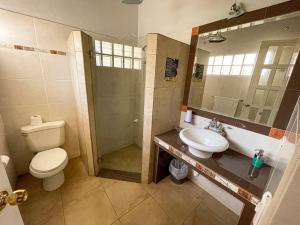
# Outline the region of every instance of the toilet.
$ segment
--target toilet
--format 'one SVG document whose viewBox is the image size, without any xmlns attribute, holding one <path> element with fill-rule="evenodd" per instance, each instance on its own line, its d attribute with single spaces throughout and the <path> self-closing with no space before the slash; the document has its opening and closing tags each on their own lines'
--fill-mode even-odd
<svg viewBox="0 0 300 225">
<path fill-rule="evenodd" d="M 64 182 L 64 175 L 63 170 L 66 166 L 68 162 L 68 158 L 67 154 L 65 150 L 59 147 L 64 144 L 65 140 L 65 128 L 64 130 L 65 122 L 63 121 L 55 121 L 53 122 L 49 122 L 21 127 L 21 132 L 24 137 L 29 148 L 32 152 L 36 153 L 31 162 L 29 168 L 31 175 L 37 178 L 43 179 L 43 186 L 44 190 L 48 191 L 52 191 L 58 189 Z"/>
</svg>

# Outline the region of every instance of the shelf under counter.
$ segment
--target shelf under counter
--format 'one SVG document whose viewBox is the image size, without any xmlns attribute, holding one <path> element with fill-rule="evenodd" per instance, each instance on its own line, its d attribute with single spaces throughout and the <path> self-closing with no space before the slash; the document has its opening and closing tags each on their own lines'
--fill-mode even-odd
<svg viewBox="0 0 300 225">
<path fill-rule="evenodd" d="M 179 159 L 186 163 L 189 167 L 198 172 L 223 189 L 244 203 L 244 208 L 241 215 L 239 224 L 250 224 L 253 218 L 255 205 L 259 202 L 263 194 L 272 170 L 271 166 L 265 164 L 261 169 L 254 169 L 251 165 L 251 158 L 230 149 L 226 150 L 225 152 L 214 154 L 211 158 L 205 159 L 198 158 L 189 152 L 188 146 L 181 141 L 177 130 L 173 130 L 154 137 L 154 141 L 156 145 L 156 151 L 154 175 L 154 182 L 156 183 L 165 177 L 169 175 L 168 167 L 170 162 L 174 158 Z"/>
</svg>

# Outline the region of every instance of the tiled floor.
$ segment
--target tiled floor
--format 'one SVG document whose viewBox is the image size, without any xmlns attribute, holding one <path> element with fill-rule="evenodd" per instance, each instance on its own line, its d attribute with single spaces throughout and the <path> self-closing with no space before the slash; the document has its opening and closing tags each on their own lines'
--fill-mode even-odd
<svg viewBox="0 0 300 225">
<path fill-rule="evenodd" d="M 192 225 L 235 225 L 237 221 L 237 216 L 201 189 L 189 181 L 181 185 L 174 185 L 168 177 L 157 184 L 146 185 L 134 183 L 87 176 L 80 159 L 75 159 L 70 161 L 65 171 L 66 181 L 62 188 L 56 191 L 50 192 L 43 191 L 40 180 L 33 178 L 30 174 L 19 177 L 18 188 L 26 188 L 29 192 L 29 198 L 27 202 L 20 206 L 20 210 L 26 225 L 173 225 L 177 224 Z"/>
<path fill-rule="evenodd" d="M 141 173 L 142 161 L 142 150 L 136 145 L 131 145 L 129 146 L 102 156 L 102 161 L 101 159 L 102 166 L 103 168 L 117 170 L 129 172 Z"/>
</svg>

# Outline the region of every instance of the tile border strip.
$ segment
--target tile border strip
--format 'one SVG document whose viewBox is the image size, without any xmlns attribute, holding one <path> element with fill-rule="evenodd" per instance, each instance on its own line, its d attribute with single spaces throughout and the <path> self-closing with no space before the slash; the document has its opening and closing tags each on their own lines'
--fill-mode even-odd
<svg viewBox="0 0 300 225">
<path fill-rule="evenodd" d="M 208 168 L 207 167 L 191 158 L 187 155 L 179 151 L 165 142 L 156 137 L 154 137 L 154 141 L 167 150 L 171 152 L 180 158 L 184 161 L 200 170 L 200 171 L 216 181 L 217 182 L 224 186 L 232 191 L 245 199 L 254 205 L 257 205 L 260 201 L 260 199 L 246 190 L 233 183 L 222 176 L 218 174 L 214 171 Z"/>
<path fill-rule="evenodd" d="M 67 52 L 58 50 L 50 49 L 51 50 L 37 48 L 29 46 L 13 44 L 0 43 L 0 48 L 15 49 L 13 50 L 30 51 L 35 52 L 46 53 L 56 55 L 66 56 L 67 54 Z"/>
</svg>

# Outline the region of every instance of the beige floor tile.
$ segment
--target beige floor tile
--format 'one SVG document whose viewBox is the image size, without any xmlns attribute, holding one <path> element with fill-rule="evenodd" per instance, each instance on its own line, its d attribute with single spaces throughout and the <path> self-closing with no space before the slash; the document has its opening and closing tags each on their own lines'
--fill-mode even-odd
<svg viewBox="0 0 300 225">
<path fill-rule="evenodd" d="M 188 216 L 197 206 L 207 193 L 203 190 L 194 184 L 190 181 L 185 182 L 184 184 L 178 185 L 173 183 L 169 178 L 165 178 L 165 179 L 161 181 L 157 184 L 149 184 L 146 188 L 159 205 L 176 224 L 181 224 Z"/>
<path fill-rule="evenodd" d="M 106 194 L 102 189 L 88 196 L 86 196 L 79 200 L 73 201 L 68 204 L 64 205 L 64 209 L 65 221 L 66 225 L 111 225 L 117 219 L 117 215 L 116 215 Z"/>
<path fill-rule="evenodd" d="M 86 170 L 82 161 L 80 157 L 69 160 L 69 161 L 65 169 L 64 168 L 65 180 L 67 181 L 71 179 L 76 178 L 84 177 L 88 176 L 87 170 Z"/>
<path fill-rule="evenodd" d="M 119 170 L 123 171 L 140 173 L 142 168 L 142 150 L 136 145 L 131 145 L 129 146 L 121 149 L 117 151 L 112 152 L 102 156 L 102 161 L 101 159 L 102 166 L 103 168 L 110 169 Z"/>
<path fill-rule="evenodd" d="M 87 176 L 87 177 L 78 178 L 74 178 L 66 182 L 65 183 L 61 188 L 62 192 L 62 196 L 63 204 L 66 205 L 70 204 L 91 195 L 100 190 L 103 190 L 100 179 L 96 177 L 91 177 Z"/>
<path fill-rule="evenodd" d="M 60 194 L 60 190 L 48 192 L 41 190 L 42 191 L 33 192 L 33 194 L 30 194 L 27 201 L 19 207 L 24 221 L 25 225 L 64 225 L 64 221 L 63 208 L 61 199 Z"/>
<path fill-rule="evenodd" d="M 127 214 L 120 218 L 121 224 L 124 225 L 170 225 L 174 224 L 172 221 L 153 199 L 151 197 L 144 201 L 134 209 Z"/>
<path fill-rule="evenodd" d="M 200 205 L 194 210 L 193 211 L 184 222 L 183 225 L 225 225 L 225 223 L 224 223 L 218 219 L 214 213 L 207 207 L 204 204 L 200 203 Z"/>
<path fill-rule="evenodd" d="M 218 217 L 220 221 L 225 221 L 225 224 L 228 225 L 233 225 L 237 224 L 239 217 L 233 212 L 225 206 L 210 195 L 206 195 L 208 196 L 203 200 L 202 204 L 207 208 L 209 208 L 213 213 L 214 211 L 217 217 Z"/>
<path fill-rule="evenodd" d="M 143 201 L 150 196 L 146 190 L 144 189 L 143 185 L 137 183 L 121 181 L 118 181 L 106 188 L 105 187 L 105 192 L 106 192 L 118 216 L 122 216 L 123 215 L 135 207 Z"/>
<path fill-rule="evenodd" d="M 41 191 L 42 189 L 42 179 L 39 179 L 32 176 L 32 175 L 28 173 L 24 175 L 18 177 L 17 186 L 16 188 L 19 189 L 26 189 L 28 192 L 30 196 L 32 192 Z"/>
<path fill-rule="evenodd" d="M 101 181 L 103 188 L 107 189 L 109 187 L 114 184 L 118 182 L 118 180 L 112 179 L 107 178 L 99 177 L 100 182 Z"/>
</svg>

